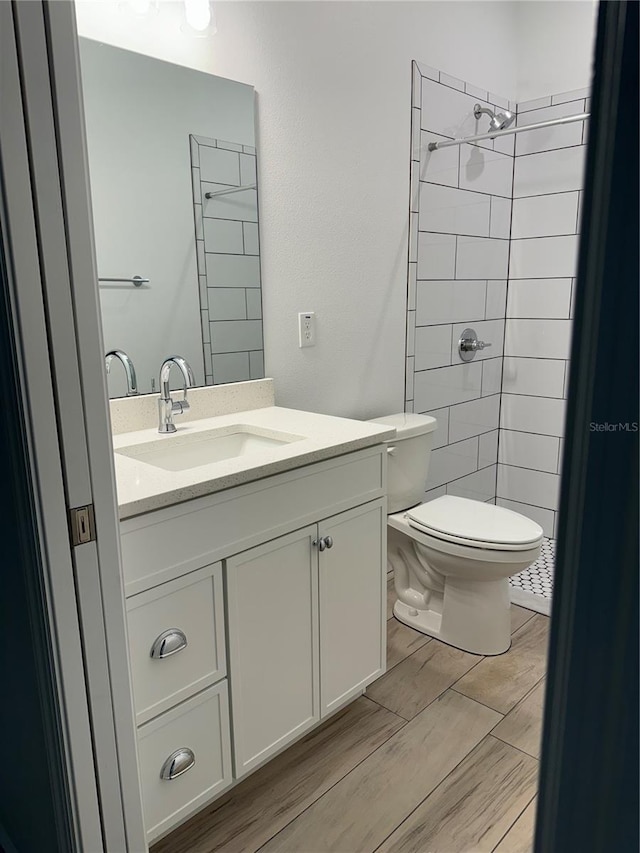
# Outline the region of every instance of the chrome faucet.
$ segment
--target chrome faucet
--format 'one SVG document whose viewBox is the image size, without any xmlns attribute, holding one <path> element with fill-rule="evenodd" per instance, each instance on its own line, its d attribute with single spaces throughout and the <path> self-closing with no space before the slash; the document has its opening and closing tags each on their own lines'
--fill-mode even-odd
<svg viewBox="0 0 640 853">
<path fill-rule="evenodd" d="M 159 413 L 159 421 L 158 432 L 164 434 L 176 433 L 176 427 L 173 421 L 173 414 L 181 414 L 190 408 L 187 398 L 187 388 L 195 386 L 195 378 L 191 367 L 182 356 L 171 356 L 163 362 L 160 372 L 160 397 L 158 401 Z M 182 401 L 173 401 L 169 386 L 169 378 L 171 369 L 174 364 L 181 370 L 184 379 L 183 396 Z"/>
<path fill-rule="evenodd" d="M 126 396 L 133 396 L 138 394 L 137 382 L 135 370 L 133 363 L 128 355 L 124 351 L 118 350 L 112 350 L 107 353 L 105 357 L 106 373 L 110 374 L 111 364 L 114 358 L 118 359 L 123 366 L 125 372 L 127 384 L 127 392 Z"/>
</svg>

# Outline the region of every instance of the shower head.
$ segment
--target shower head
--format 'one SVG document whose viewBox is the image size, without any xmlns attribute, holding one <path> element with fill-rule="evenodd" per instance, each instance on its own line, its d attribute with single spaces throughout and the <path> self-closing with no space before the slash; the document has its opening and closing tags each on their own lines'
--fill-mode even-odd
<svg viewBox="0 0 640 853">
<path fill-rule="evenodd" d="M 494 113 L 490 108 L 483 107 L 479 104 L 475 104 L 474 109 L 474 117 L 478 120 L 483 114 L 487 114 L 490 118 L 489 130 L 501 131 L 507 128 L 514 122 L 515 118 L 514 114 L 508 111 L 498 113 Z"/>
</svg>

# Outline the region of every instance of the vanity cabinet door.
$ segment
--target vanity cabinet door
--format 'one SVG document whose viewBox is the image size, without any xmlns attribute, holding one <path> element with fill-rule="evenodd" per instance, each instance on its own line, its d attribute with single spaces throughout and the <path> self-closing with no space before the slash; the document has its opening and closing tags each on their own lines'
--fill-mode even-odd
<svg viewBox="0 0 640 853">
<path fill-rule="evenodd" d="M 325 520 L 319 524 L 319 535 L 326 543 L 319 560 L 321 699 L 321 717 L 327 716 L 360 692 L 386 670 L 386 499 L 381 499 Z"/>
<path fill-rule="evenodd" d="M 239 554 L 226 561 L 228 604 L 229 666 L 231 686 L 235 774 L 238 779 L 314 726 L 319 719 L 318 576 L 318 552 L 313 545 L 318 529 L 313 525 Z"/>
</svg>

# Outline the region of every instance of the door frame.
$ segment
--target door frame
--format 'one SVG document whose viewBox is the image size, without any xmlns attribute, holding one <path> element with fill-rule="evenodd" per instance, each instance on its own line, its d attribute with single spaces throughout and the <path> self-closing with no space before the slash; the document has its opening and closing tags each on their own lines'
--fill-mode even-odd
<svg viewBox="0 0 640 853">
<path fill-rule="evenodd" d="M 541 762 L 535 852 L 574 851 L 601 853 L 638 851 L 638 420 L 638 376 L 637 339 L 639 270 L 638 263 L 638 2 L 600 2 L 579 261 L 559 521 L 559 531 Z"/>
<path fill-rule="evenodd" d="M 37 515 L 37 524 L 55 665 L 76 850 L 146 851 L 138 772 L 133 704 L 129 668 L 114 475 L 102 343 L 74 6 L 69 0 L 27 2 L 0 3 L 3 82 L 0 151 L 3 185 L 3 241 L 6 252 L 12 316 Z M 95 540 L 73 547 L 69 539 L 68 509 L 83 506 L 94 507 Z"/>
</svg>

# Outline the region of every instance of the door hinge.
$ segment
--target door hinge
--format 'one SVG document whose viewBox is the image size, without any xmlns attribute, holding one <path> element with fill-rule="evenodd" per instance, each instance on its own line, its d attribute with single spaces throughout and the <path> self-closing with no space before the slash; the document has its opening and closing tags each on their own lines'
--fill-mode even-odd
<svg viewBox="0 0 640 853">
<path fill-rule="evenodd" d="M 96 540 L 94 512 L 94 506 L 91 504 L 89 505 L 73 508 L 69 510 L 69 520 L 72 545 L 76 546 Z"/>
</svg>

